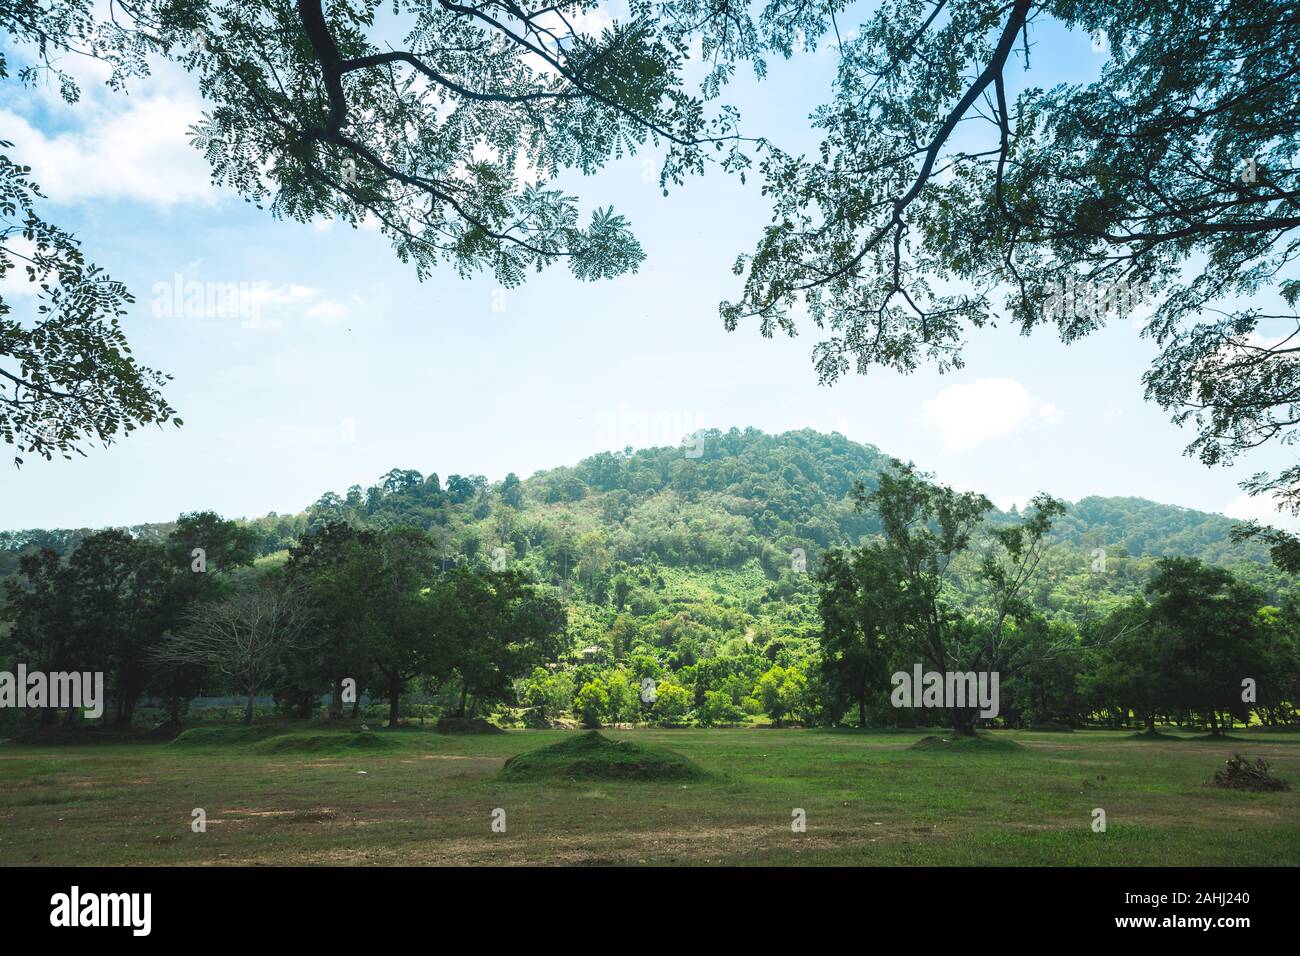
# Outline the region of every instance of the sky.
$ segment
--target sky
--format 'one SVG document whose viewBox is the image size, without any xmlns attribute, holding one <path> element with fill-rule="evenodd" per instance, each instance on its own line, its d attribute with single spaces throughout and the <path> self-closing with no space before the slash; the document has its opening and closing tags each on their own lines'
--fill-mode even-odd
<svg viewBox="0 0 1300 956">
<path fill-rule="evenodd" d="M 369 484 L 394 467 L 500 478 L 573 463 L 600 450 L 673 444 L 700 427 L 832 430 L 920 465 L 946 483 L 983 492 L 1003 508 L 1044 490 L 1073 501 L 1089 495 L 1136 496 L 1236 517 L 1261 517 L 1294 528 L 1237 487 L 1251 473 L 1287 466 L 1285 448 L 1263 449 L 1234 468 L 1208 469 L 1182 451 L 1194 436 L 1143 399 L 1141 378 L 1156 350 L 1132 321 L 1121 321 L 1067 348 L 1046 329 L 1027 338 L 1006 327 L 972 333 L 963 369 L 943 376 L 925 368 L 906 376 L 879 370 L 820 387 L 810 359 L 817 331 L 766 340 L 752 326 L 724 332 L 717 304 L 740 293 L 732 261 L 752 249 L 769 214 L 755 178 L 745 185 L 715 170 L 662 196 L 654 157 L 631 156 L 586 179 L 564 180 L 590 207 L 611 205 L 628 217 L 648 257 L 637 274 L 582 284 L 560 266 L 507 291 L 488 276 L 464 280 L 447 268 L 422 284 L 375 229 L 277 220 L 210 183 L 208 167 L 185 133 L 205 108 L 193 78 L 166 64 L 124 96 L 107 89 L 81 64 L 85 96 L 70 107 L 51 89 L 24 90 L 11 80 L 0 87 L 0 134 L 48 195 L 45 217 L 77 233 L 89 258 L 129 285 L 137 300 L 123 324 L 138 361 L 174 376 L 165 391 L 185 426 L 144 429 L 82 458 L 28 461 L 0 477 L 0 528 L 95 527 L 170 520 L 182 512 L 211 509 L 232 518 L 298 512 L 328 491 Z M 739 81 L 726 99 L 741 106 L 745 132 L 760 132 L 788 148 L 815 148 L 807 113 L 829 95 L 835 55 L 826 50 L 774 65 L 765 82 Z M 1037 84 L 1086 81 L 1103 60 L 1096 40 L 1047 25 L 1037 31 Z M 176 287 L 192 281 L 233 284 L 249 308 L 237 315 L 192 315 L 173 307 Z M 9 280 L 2 291 L 21 310 L 24 294 Z"/>
</svg>

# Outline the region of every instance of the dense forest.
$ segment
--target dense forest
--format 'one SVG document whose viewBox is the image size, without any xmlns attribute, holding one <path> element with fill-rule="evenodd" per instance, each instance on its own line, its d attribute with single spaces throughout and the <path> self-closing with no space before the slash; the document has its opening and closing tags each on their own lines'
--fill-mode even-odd
<svg viewBox="0 0 1300 956">
<path fill-rule="evenodd" d="M 775 435 L 738 429 L 697 433 L 688 445 L 596 454 L 575 465 L 502 480 L 394 469 L 372 486 L 327 493 L 300 514 L 231 521 L 200 511 L 171 522 L 94 532 L 33 530 L 0 534 L 0 574 L 6 583 L 0 666 L 21 654 L 109 672 L 118 718 L 130 720 L 138 700 L 157 701 L 175 721 L 199 694 L 271 694 L 288 713 L 338 712 L 345 677 L 355 682 L 360 697 L 387 703 L 392 720 L 420 700 L 441 711 L 523 720 L 737 722 L 763 713 L 776 721 L 909 720 L 884 708 L 880 673 L 920 656 L 908 642 L 860 633 L 850 639 L 878 643 L 869 670 L 844 681 L 833 625 L 837 601 L 856 601 L 874 571 L 867 560 L 891 535 L 878 501 L 882 479 L 902 467 L 876 448 L 808 430 Z M 1198 573 L 1227 575 L 1204 586 L 1244 588 L 1250 615 L 1269 615 L 1275 630 L 1291 619 L 1292 578 L 1271 566 L 1263 543 L 1234 540 L 1232 519 L 1135 498 L 1089 498 L 1056 506 L 1043 524 L 1040 549 L 1006 625 L 1023 645 L 1051 634 L 1052 653 L 1015 664 L 1003 720 L 1071 722 L 1121 710 L 1126 721 L 1143 709 L 1105 689 L 1088 699 L 1086 686 L 1133 630 L 1122 623 L 1179 569 L 1167 559 L 1189 559 Z M 972 513 L 971 537 L 946 555 L 941 614 L 979 623 L 992 605 L 988 562 L 1042 513 L 1041 507 L 1003 513 L 982 500 Z M 257 611 L 258 599 L 285 614 L 284 646 L 255 674 L 214 667 L 197 635 L 213 623 L 195 609 L 220 607 L 230 621 Z M 1233 718 L 1232 708 L 1198 708 L 1174 695 L 1160 705 L 1161 717 Z M 656 686 L 653 702 L 638 694 L 647 679 Z M 1099 646 L 1087 666 L 1081 657 L 1090 642 Z"/>
</svg>

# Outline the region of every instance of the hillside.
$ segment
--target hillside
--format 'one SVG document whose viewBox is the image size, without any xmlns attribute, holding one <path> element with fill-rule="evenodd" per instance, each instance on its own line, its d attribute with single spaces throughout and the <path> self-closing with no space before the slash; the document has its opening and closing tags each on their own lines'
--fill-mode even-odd
<svg viewBox="0 0 1300 956">
<path fill-rule="evenodd" d="M 808 430 L 769 435 L 754 429 L 705 432 L 699 445 L 596 454 L 573 465 L 539 472 L 521 481 L 513 475 L 494 485 L 481 476 L 425 474 L 415 469 L 394 469 L 367 488 L 355 484 L 341 495 L 330 491 L 296 516 L 271 515 L 247 521 L 260 532 L 263 555 L 286 549 L 302 531 L 337 519 L 374 527 L 412 525 L 431 531 L 443 541 L 449 560 L 478 558 L 482 549 L 505 545 L 521 560 L 538 548 L 564 565 L 567 551 L 578 549 L 584 536 L 602 537 L 604 551 L 613 562 L 651 561 L 677 567 L 738 567 L 754 559 L 769 571 L 788 563 L 791 550 L 801 547 L 810 560 L 827 548 L 855 542 L 876 530 L 872 517 L 855 513 L 848 496 L 855 479 L 871 484 L 890 456 L 875 447 Z M 1223 565 L 1268 564 L 1267 550 L 1255 542 L 1232 542 L 1233 519 L 1139 498 L 1089 497 L 1072 504 L 1053 535 L 1060 546 L 1086 551 L 1104 546 L 1111 555 L 1135 558 L 1186 555 Z M 6 555 L 46 545 L 63 554 L 92 529 L 31 529 L 0 532 L 0 551 Z M 173 527 L 171 521 L 128 527 L 135 536 L 162 537 Z M 596 543 L 590 537 L 582 547 L 592 553 Z"/>
<path fill-rule="evenodd" d="M 648 637 L 686 663 L 739 642 L 756 643 L 773 655 L 782 644 L 804 642 L 818 626 L 812 575 L 824 550 L 868 537 L 877 530 L 873 517 L 855 512 L 848 494 L 858 478 L 870 485 L 889 457 L 873 446 L 807 430 L 775 435 L 736 430 L 706 432 L 697 445 L 597 454 L 575 464 L 490 484 L 485 478 L 394 469 L 371 486 L 326 493 L 299 515 L 253 518 L 264 562 L 278 561 L 304 530 L 343 520 L 371 527 L 418 526 L 435 538 L 445 566 L 466 562 L 522 564 L 536 578 L 561 588 L 568 601 L 576 649 L 629 647 Z M 1048 613 L 1077 614 L 1141 590 L 1159 556 L 1184 555 L 1231 567 L 1275 597 L 1292 583 L 1272 567 L 1262 546 L 1231 541 L 1232 519 L 1141 499 L 1089 497 L 1073 504 L 1056 529 L 1053 549 L 1035 598 Z M 85 531 L 25 531 L 0 534 L 0 573 L 11 573 L 19 552 L 45 544 L 66 553 Z M 170 522 L 130 528 L 138 536 L 164 536 Z M 1096 548 L 1107 551 L 1106 574 L 1092 572 Z"/>
</svg>

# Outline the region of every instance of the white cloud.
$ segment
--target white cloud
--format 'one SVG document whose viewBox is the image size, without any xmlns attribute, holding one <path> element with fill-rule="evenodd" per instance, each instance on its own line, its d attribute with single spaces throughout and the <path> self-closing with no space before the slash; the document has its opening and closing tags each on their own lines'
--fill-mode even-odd
<svg viewBox="0 0 1300 956">
<path fill-rule="evenodd" d="M 306 310 L 305 314 L 307 318 L 320 320 L 329 325 L 334 324 L 347 314 L 347 308 L 339 302 L 329 299 L 324 299 L 313 304 Z"/>
<path fill-rule="evenodd" d="M 923 403 L 923 417 L 928 425 L 939 431 L 945 452 L 962 452 L 1036 425 L 1054 426 L 1061 421 L 1061 413 L 1056 407 L 1035 397 L 1020 383 L 1011 379 L 980 379 L 973 383 L 948 386 L 931 399 Z"/>
<path fill-rule="evenodd" d="M 94 119 L 78 128 L 48 134 L 11 109 L 0 110 L 0 139 L 13 141 L 15 158 L 32 167 L 32 177 L 52 201 L 66 203 L 95 199 L 133 199 L 165 206 L 188 202 L 214 203 L 219 195 L 210 182 L 210 170 L 203 156 L 190 145 L 188 127 L 199 119 L 203 108 L 197 96 L 178 91 L 154 95 L 118 96 L 72 108 L 77 118 L 89 112 Z"/>
<path fill-rule="evenodd" d="M 332 326 L 349 313 L 347 307 L 338 301 L 324 297 L 321 289 L 297 284 L 273 284 L 267 281 L 252 283 L 250 290 L 253 308 L 256 315 L 269 315 L 269 326 L 273 328 L 281 327 L 287 319 L 296 315 Z"/>
<path fill-rule="evenodd" d="M 1223 510 L 1224 516 L 1244 521 L 1257 520 L 1262 524 L 1293 530 L 1300 528 L 1300 520 L 1285 512 L 1276 511 L 1272 496 L 1253 496 L 1243 493 L 1231 501 Z"/>
</svg>

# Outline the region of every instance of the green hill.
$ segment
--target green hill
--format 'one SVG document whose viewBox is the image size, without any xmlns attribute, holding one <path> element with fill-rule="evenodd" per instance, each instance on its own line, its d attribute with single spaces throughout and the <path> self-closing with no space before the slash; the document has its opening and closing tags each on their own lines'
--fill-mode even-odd
<svg viewBox="0 0 1300 956">
<path fill-rule="evenodd" d="M 871 485 L 889 457 L 876 447 L 809 430 L 770 435 L 754 429 L 703 432 L 690 445 L 599 453 L 572 465 L 491 484 L 486 478 L 394 469 L 370 487 L 327 493 L 300 514 L 252 519 L 264 557 L 286 550 L 305 530 L 340 520 L 372 527 L 411 525 L 425 529 L 438 543 L 444 564 L 493 561 L 524 565 L 538 578 L 562 588 L 570 602 L 577 653 L 611 651 L 622 639 L 651 633 L 657 645 L 674 648 L 688 661 L 729 643 L 801 642 L 817 624 L 811 575 L 825 549 L 858 542 L 877 530 L 873 517 L 855 512 L 849 494 L 856 479 Z M 1050 611 L 1069 613 L 1140 590 L 1156 557 L 1185 554 L 1231 567 L 1275 595 L 1292 582 L 1272 568 L 1261 544 L 1232 542 L 1233 519 L 1142 499 L 1090 497 L 1073 504 L 1057 525 L 1054 549 L 1036 599 Z M 66 553 L 85 532 L 36 530 L 0 534 L 0 574 L 10 573 L 20 551 L 45 545 Z M 170 522 L 130 528 L 136 535 L 163 536 Z M 1106 574 L 1092 573 L 1097 548 L 1107 551 Z"/>
</svg>

